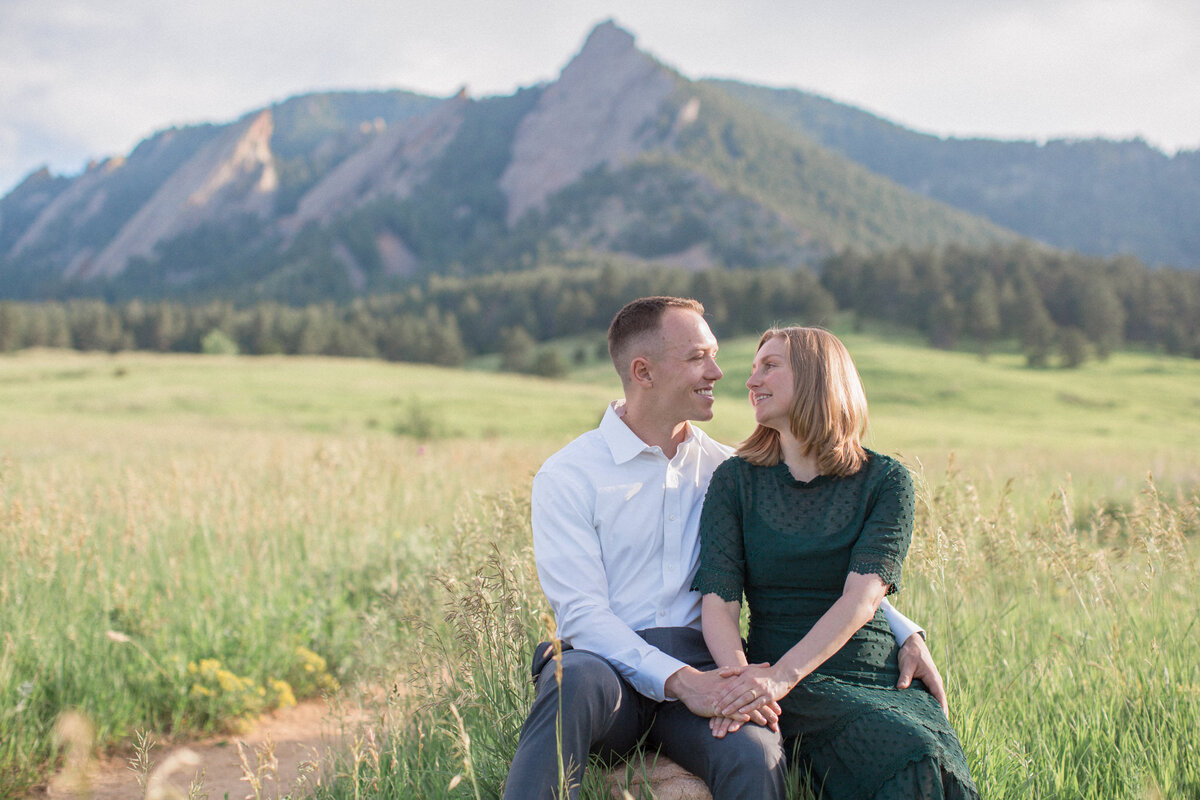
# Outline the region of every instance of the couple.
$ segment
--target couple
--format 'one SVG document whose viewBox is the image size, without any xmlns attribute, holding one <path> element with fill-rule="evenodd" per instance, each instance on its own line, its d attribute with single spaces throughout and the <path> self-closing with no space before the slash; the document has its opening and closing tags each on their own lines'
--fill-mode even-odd
<svg viewBox="0 0 1200 800">
<path fill-rule="evenodd" d="M 534 653 L 536 695 L 506 781 L 506 799 L 559 797 L 560 755 L 571 797 L 575 797 L 589 753 L 616 759 L 642 744 L 660 751 L 706 781 L 715 799 L 785 797 L 786 752 L 799 755 L 814 787 L 826 797 L 978 797 L 957 739 L 949 725 L 941 679 L 917 628 L 883 599 L 897 587 L 911 532 L 914 501 L 911 477 L 895 460 L 863 449 L 859 441 L 866 424 L 866 403 L 857 374 L 841 343 L 823 330 L 790 328 L 763 335 L 748 384 L 758 426 L 735 457 L 688 422 L 712 418 L 717 344 L 695 300 L 653 296 L 628 303 L 613 319 L 607 337 L 626 398 L 608 408 L 599 426 L 548 459 L 533 481 L 532 520 L 537 569 L 564 644 L 560 671 L 545 644 Z M 751 610 L 749 640 L 744 646 L 737 626 L 743 591 Z"/>
</svg>

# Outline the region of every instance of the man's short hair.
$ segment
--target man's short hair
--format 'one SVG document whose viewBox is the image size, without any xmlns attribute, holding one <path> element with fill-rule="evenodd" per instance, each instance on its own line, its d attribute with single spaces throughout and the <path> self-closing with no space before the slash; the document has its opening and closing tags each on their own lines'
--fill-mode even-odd
<svg viewBox="0 0 1200 800">
<path fill-rule="evenodd" d="M 632 359 L 632 346 L 647 334 L 660 330 L 662 318 L 668 309 L 677 308 L 692 311 L 700 315 L 704 315 L 704 306 L 695 299 L 666 296 L 652 296 L 633 300 L 620 309 L 611 321 L 607 334 L 609 354 L 618 373 L 624 383 L 628 364 Z"/>
</svg>

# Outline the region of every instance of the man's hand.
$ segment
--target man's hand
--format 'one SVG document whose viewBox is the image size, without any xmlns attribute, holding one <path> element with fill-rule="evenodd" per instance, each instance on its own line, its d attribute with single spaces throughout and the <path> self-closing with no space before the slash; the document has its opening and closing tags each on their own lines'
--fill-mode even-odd
<svg viewBox="0 0 1200 800">
<path fill-rule="evenodd" d="M 768 705 L 775 704 L 791 690 L 792 685 L 785 680 L 780 679 L 770 664 L 762 663 L 737 668 L 738 672 L 728 686 L 723 687 L 723 692 L 718 698 L 717 709 L 722 716 L 733 717 L 752 714 Z M 722 670 L 723 674 L 730 670 Z"/>
<path fill-rule="evenodd" d="M 923 636 L 919 633 L 914 633 L 908 637 L 900 649 L 898 658 L 900 674 L 896 685 L 896 689 L 907 689 L 914 678 L 922 681 L 930 693 L 940 704 L 945 715 L 949 717 L 948 703 L 942 678 L 934 662 Z"/>
<path fill-rule="evenodd" d="M 664 686 L 666 697 L 678 699 L 695 715 L 712 719 L 712 731 L 714 736 L 721 738 L 727 733 L 733 733 L 748 722 L 766 727 L 777 732 L 779 717 L 782 711 L 777 702 L 755 703 L 753 708 L 745 712 L 735 712 L 722 716 L 717 711 L 717 698 L 726 693 L 731 682 L 744 671 L 747 667 L 728 667 L 717 670 L 701 671 L 689 666 L 680 669 L 668 678 Z"/>
<path fill-rule="evenodd" d="M 709 718 L 717 716 L 716 700 L 729 678 L 723 676 L 716 670 L 703 672 L 692 667 L 685 666 L 674 673 L 668 678 L 664 686 L 666 697 L 677 699 L 685 704 L 690 711 L 698 716 Z M 741 722 L 749 719 L 749 715 L 741 715 Z"/>
</svg>

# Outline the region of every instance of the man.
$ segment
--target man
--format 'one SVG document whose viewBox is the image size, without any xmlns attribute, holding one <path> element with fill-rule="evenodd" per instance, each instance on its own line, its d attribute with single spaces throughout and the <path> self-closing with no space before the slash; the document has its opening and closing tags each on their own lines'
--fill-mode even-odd
<svg viewBox="0 0 1200 800">
<path fill-rule="evenodd" d="M 688 423 L 713 417 L 713 387 L 723 374 L 716 362 L 717 344 L 698 301 L 657 296 L 630 302 L 614 317 L 608 333 L 610 355 L 622 381 L 624 400 L 610 405 L 599 426 L 549 458 L 533 481 L 532 516 L 535 556 L 541 585 L 556 615 L 559 637 L 568 648 L 561 656 L 561 676 L 545 647 L 535 654 L 536 698 L 523 730 L 506 784 L 505 798 L 559 798 L 561 779 L 574 799 L 589 753 L 608 758 L 623 756 L 644 742 L 705 780 L 715 798 L 784 798 L 785 765 L 778 729 L 778 704 L 738 719 L 724 738 L 713 737 L 708 721 L 726 675 L 715 669 L 700 631 L 700 597 L 688 589 L 699 558 L 699 516 L 712 471 L 732 453 Z M 920 677 L 944 705 L 941 679 L 915 626 L 888 606 L 884 608 L 901 648 L 901 685 Z"/>
</svg>

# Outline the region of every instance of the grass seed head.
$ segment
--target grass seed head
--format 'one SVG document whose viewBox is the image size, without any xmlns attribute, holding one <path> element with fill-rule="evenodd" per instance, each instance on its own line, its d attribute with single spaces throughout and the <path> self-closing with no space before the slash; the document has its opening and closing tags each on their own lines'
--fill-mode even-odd
<svg viewBox="0 0 1200 800">
<path fill-rule="evenodd" d="M 198 754 L 188 748 L 182 748 L 172 753 L 164 762 L 151 773 L 146 784 L 146 800 L 187 800 L 188 794 L 177 787 L 171 780 L 176 773 L 196 770 L 201 765 L 201 760 Z"/>
</svg>

